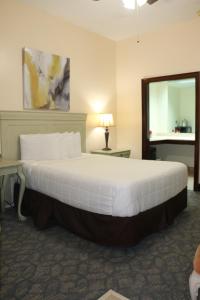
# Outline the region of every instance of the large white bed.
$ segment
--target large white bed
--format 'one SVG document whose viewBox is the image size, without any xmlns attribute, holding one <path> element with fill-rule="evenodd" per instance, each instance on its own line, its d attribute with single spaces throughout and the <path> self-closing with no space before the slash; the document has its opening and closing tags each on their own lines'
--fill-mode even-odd
<svg viewBox="0 0 200 300">
<path fill-rule="evenodd" d="M 21 157 L 23 161 L 23 167 L 26 178 L 26 188 L 22 204 L 22 214 L 32 217 L 36 226 L 41 229 L 47 228 L 53 224 L 58 224 L 85 238 L 95 242 L 110 245 L 134 245 L 147 235 L 162 229 L 171 224 L 180 212 L 187 207 L 187 167 L 180 163 L 155 161 L 146 161 L 90 154 L 80 154 L 85 150 L 86 114 L 81 114 L 22 112 L 0 112 L 0 131 L 2 159 L 20 159 L 20 139 L 25 135 L 35 134 L 53 134 L 57 139 L 65 142 L 56 149 L 57 142 L 53 141 L 49 144 L 49 135 L 44 143 L 43 135 L 40 138 L 39 147 L 32 153 L 33 145 L 24 143 L 21 149 Z M 70 154 L 66 146 L 66 136 L 65 131 L 73 131 L 76 138 L 80 132 L 81 142 L 81 149 Z M 60 158 L 58 149 L 64 150 L 62 154 L 68 152 L 69 156 Z"/>
<path fill-rule="evenodd" d="M 161 204 L 181 192 L 187 184 L 187 170 L 185 165 L 181 163 L 144 160 L 126 159 L 108 156 L 89 154 L 83 154 L 79 157 L 62 160 L 46 160 L 32 161 L 28 160 L 23 162 L 23 168 L 28 188 L 50 196 L 64 203 L 77 208 L 95 213 L 113 216 L 124 217 L 130 217 Z"/>
</svg>

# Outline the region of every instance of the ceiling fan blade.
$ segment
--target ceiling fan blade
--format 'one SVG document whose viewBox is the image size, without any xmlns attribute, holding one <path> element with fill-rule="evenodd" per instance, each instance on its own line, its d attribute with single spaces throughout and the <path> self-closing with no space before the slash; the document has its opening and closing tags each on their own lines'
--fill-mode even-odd
<svg viewBox="0 0 200 300">
<path fill-rule="evenodd" d="M 153 4 L 159 0 L 147 0 L 147 3 L 151 5 L 152 4 Z"/>
</svg>

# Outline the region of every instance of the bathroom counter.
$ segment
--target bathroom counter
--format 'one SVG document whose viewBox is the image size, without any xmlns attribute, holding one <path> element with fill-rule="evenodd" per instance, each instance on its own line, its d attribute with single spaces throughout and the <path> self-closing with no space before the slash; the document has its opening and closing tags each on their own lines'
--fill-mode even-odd
<svg viewBox="0 0 200 300">
<path fill-rule="evenodd" d="M 194 144 L 195 142 L 195 134 L 193 133 L 175 133 L 173 134 L 169 134 L 161 135 L 163 134 L 153 135 L 151 136 L 149 141 L 150 141 L 151 144 L 167 143 L 180 144 Z"/>
</svg>

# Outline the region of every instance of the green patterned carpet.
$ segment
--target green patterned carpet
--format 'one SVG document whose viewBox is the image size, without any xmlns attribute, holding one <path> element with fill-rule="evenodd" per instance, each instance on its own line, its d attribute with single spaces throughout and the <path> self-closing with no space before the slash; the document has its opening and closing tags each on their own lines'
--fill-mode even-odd
<svg viewBox="0 0 200 300">
<path fill-rule="evenodd" d="M 178 216 L 174 224 L 161 232 L 152 235 L 146 238 L 135 247 L 127 248 L 116 248 L 100 246 L 82 239 L 60 227 L 55 227 L 42 231 L 35 229 L 30 218 L 24 223 L 17 221 L 16 212 L 12 209 L 8 209 L 2 218 L 1 247 L 1 282 L 0 299 L 6 300 L 96 300 L 110 288 L 133 300 L 176 300 L 189 299 L 188 279 L 192 269 L 192 260 L 197 246 L 200 242 L 200 193 L 189 192 L 189 199 L 188 208 Z"/>
</svg>

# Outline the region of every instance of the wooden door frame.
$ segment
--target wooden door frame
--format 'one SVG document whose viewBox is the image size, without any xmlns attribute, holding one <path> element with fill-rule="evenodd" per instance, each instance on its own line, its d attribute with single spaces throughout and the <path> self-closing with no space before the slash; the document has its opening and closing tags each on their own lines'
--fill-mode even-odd
<svg viewBox="0 0 200 300">
<path fill-rule="evenodd" d="M 162 76 L 142 79 L 142 159 L 148 159 L 150 143 L 149 140 L 149 83 L 162 81 L 166 81 L 182 79 L 186 79 L 195 78 L 195 90 L 196 94 L 195 101 L 195 138 L 194 147 L 194 190 L 200 190 L 199 165 L 199 161 L 200 133 L 200 72 L 189 72 L 191 73 L 186 73 L 171 75 Z"/>
</svg>

